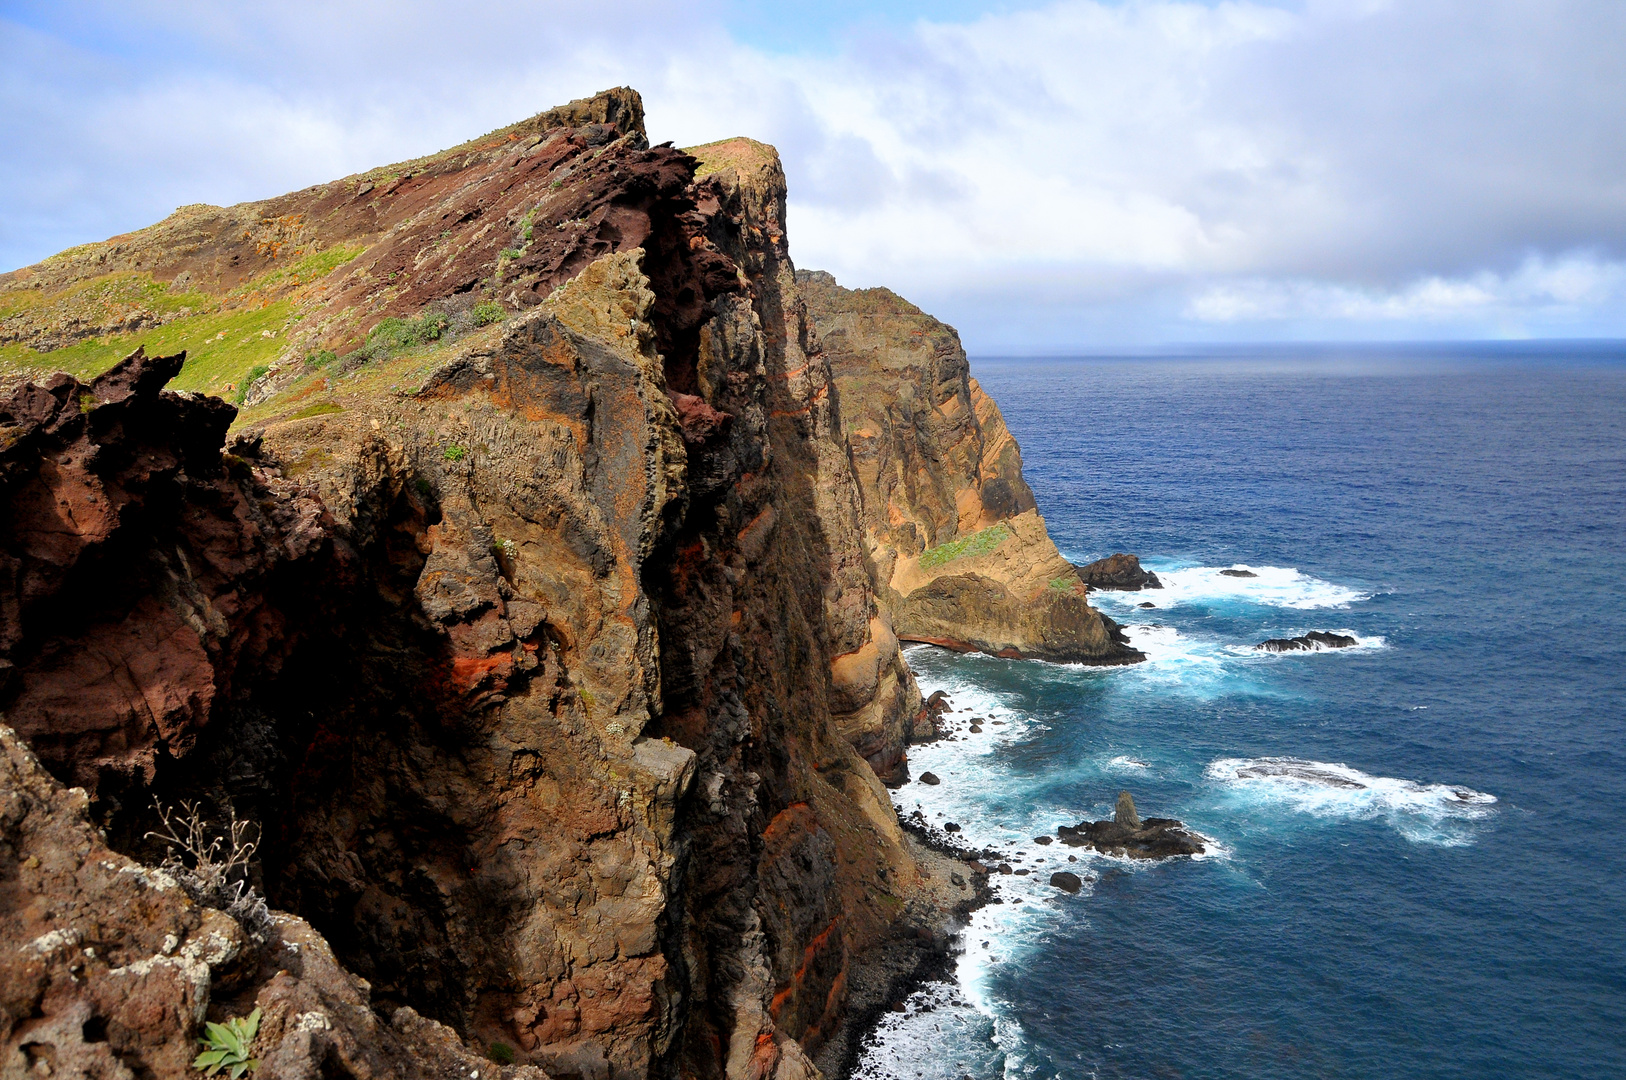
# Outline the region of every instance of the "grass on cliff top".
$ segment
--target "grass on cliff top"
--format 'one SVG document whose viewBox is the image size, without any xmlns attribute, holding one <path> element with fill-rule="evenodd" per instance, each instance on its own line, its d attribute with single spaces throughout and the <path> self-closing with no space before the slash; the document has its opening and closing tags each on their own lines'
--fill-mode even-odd
<svg viewBox="0 0 1626 1080">
<path fill-rule="evenodd" d="M 777 163 L 779 159 L 777 151 L 773 146 L 743 137 L 737 137 L 686 148 L 682 151 L 701 161 L 696 173 L 696 180 L 729 167 L 737 167 L 743 172 Z"/>
<path fill-rule="evenodd" d="M 188 354 L 185 366 L 168 388 L 230 397 L 232 388 L 254 367 L 271 363 L 285 347 L 284 332 L 293 317 L 293 307 L 287 300 L 181 318 L 151 330 L 89 339 L 43 354 L 18 344 L 0 346 L 0 367 L 33 378 L 63 370 L 85 381 L 100 374 L 141 345 L 149 355 L 169 355 L 185 349 Z"/>
<path fill-rule="evenodd" d="M 927 550 L 920 555 L 919 564 L 922 570 L 932 570 L 954 560 L 965 557 L 977 557 L 991 553 L 1015 534 L 1008 526 L 1001 522 L 968 536 Z"/>
</svg>

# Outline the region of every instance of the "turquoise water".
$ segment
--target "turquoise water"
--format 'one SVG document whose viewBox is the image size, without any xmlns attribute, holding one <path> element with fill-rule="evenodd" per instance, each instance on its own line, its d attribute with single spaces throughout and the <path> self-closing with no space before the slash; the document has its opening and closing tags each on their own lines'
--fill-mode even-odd
<svg viewBox="0 0 1626 1080">
<path fill-rule="evenodd" d="M 1077 562 L 1127 550 L 1165 577 L 1166 590 L 1096 596 L 1152 659 L 1131 669 L 1095 670 L 910 649 L 923 689 L 947 689 L 963 713 L 1005 720 L 963 740 L 913 749 L 911 766 L 943 777 L 941 787 L 908 784 L 894 795 L 902 809 L 961 824 L 973 844 L 1003 847 L 1035 874 L 997 878 L 1003 902 L 976 913 L 955 984 L 929 988 L 887 1022 L 859 1066 L 870 1077 L 1616 1077 L 1626 1075 L 1626 454 L 1626 351 L 1528 348 L 1078 360 L 980 360 L 973 367 L 1023 446 L 1027 474 L 1059 547 Z M 1109 812 L 1118 790 L 1132 790 L 1143 814 L 1179 817 L 1215 842 L 1211 856 L 1145 866 L 1036 845 L 1031 837 Z M 1309 654 L 1259 655 L 1255 642 L 1317 629 L 1354 633 L 1358 648 Z M 1249 777 L 1259 759 L 1292 759 L 1301 778 Z M 1049 889 L 1048 874 L 1064 866 L 1086 879 L 1078 897 Z M 1260 576 L 1239 581 L 1216 572 L 1236 565 Z"/>
</svg>

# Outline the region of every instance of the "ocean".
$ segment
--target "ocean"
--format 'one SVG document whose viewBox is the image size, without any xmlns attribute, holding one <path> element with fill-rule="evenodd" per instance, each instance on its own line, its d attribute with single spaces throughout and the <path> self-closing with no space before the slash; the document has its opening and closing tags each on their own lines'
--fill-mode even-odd
<svg viewBox="0 0 1626 1080">
<path fill-rule="evenodd" d="M 982 733 L 911 749 L 912 772 L 935 771 L 942 785 L 908 784 L 893 793 L 900 809 L 960 825 L 968 844 L 1000 848 L 1031 875 L 994 876 L 1001 901 L 974 914 L 954 982 L 925 987 L 876 1031 L 857 1067 L 862 1078 L 1124 1077 L 1583 1078 L 1626 1077 L 1626 346 L 1502 345 L 1244 350 L 1118 358 L 973 360 L 973 373 L 1001 406 L 1054 539 L 1075 563 L 1130 551 L 1164 579 L 1164 590 L 1094 595 L 1151 659 L 1128 669 L 1093 669 L 908 648 L 923 691 L 947 690 L 959 721 L 985 716 Z M 1119 790 L 1132 791 L 1142 816 L 1177 817 L 1212 841 L 1208 856 L 1152 864 L 1100 857 L 1032 839 L 1110 813 Z M 1316 629 L 1355 635 L 1352 649 L 1265 655 L 1253 644 Z M 1085 879 L 1078 896 L 1048 886 L 1057 868 Z"/>
</svg>

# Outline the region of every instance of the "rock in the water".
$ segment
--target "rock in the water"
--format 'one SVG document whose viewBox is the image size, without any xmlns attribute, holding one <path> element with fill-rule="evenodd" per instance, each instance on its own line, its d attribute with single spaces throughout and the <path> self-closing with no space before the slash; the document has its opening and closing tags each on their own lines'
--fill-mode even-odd
<svg viewBox="0 0 1626 1080">
<path fill-rule="evenodd" d="M 1352 647 L 1358 644 L 1357 639 L 1352 636 L 1320 631 L 1312 631 L 1307 634 L 1292 638 L 1269 639 L 1255 646 L 1256 649 L 1275 652 L 1302 651 L 1313 651 L 1319 648 L 1335 649 Z"/>
<path fill-rule="evenodd" d="M 1078 875 L 1064 871 L 1059 871 L 1052 874 L 1050 878 L 1050 884 L 1055 887 L 1071 894 L 1076 894 L 1081 890 L 1082 882 Z"/>
<path fill-rule="evenodd" d="M 1235 578 L 1256 578 L 1259 576 L 1255 572 L 1237 569 L 1225 569 L 1220 571 L 1220 575 Z"/>
<path fill-rule="evenodd" d="M 1033 838 L 1034 842 L 1040 845 L 1049 845 L 1053 843 L 1053 838 L 1049 836 L 1037 836 Z"/>
<path fill-rule="evenodd" d="M 1183 823 L 1173 819 L 1158 818 L 1138 819 L 1130 793 L 1121 791 L 1113 821 L 1080 822 L 1077 826 L 1059 826 L 1056 833 L 1063 844 L 1074 847 L 1090 846 L 1103 853 L 1141 859 L 1159 859 L 1173 856 L 1202 854 L 1205 849 L 1199 838 L 1185 829 Z"/>
<path fill-rule="evenodd" d="M 1079 569 L 1079 576 L 1090 587 L 1104 590 L 1127 591 L 1138 591 L 1142 589 L 1161 589 L 1163 586 L 1155 574 L 1142 568 L 1137 556 L 1121 553 L 1104 558 Z"/>
<path fill-rule="evenodd" d="M 940 778 L 933 773 L 928 771 L 921 774 L 920 781 L 925 784 L 935 786 L 941 783 Z"/>
<path fill-rule="evenodd" d="M 1118 796 L 1114 814 L 1114 823 L 1128 829 L 1139 829 L 1141 825 L 1132 796 L 1128 791 L 1121 791 Z"/>
<path fill-rule="evenodd" d="M 1138 607 L 1142 609 L 1155 609 L 1157 605 L 1149 601 L 1140 603 Z"/>
</svg>

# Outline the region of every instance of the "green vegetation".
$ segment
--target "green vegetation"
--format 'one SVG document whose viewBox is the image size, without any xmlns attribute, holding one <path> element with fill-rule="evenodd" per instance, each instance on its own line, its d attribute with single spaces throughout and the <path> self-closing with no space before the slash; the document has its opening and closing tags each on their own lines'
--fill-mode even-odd
<svg viewBox="0 0 1626 1080">
<path fill-rule="evenodd" d="M 187 363 L 171 385 L 172 389 L 218 394 L 231 393 L 253 367 L 270 364 L 285 346 L 280 333 L 290 320 L 293 308 L 286 300 L 269 304 L 214 311 L 173 320 L 153 329 L 86 339 L 64 348 L 41 354 L 22 344 L 0 345 L 0 367 L 30 372 L 66 371 L 82 379 L 92 379 L 143 344 L 149 355 L 167 355 L 187 350 Z"/>
<path fill-rule="evenodd" d="M 1060 577 L 1049 581 L 1049 587 L 1064 592 L 1071 591 L 1077 582 L 1077 578 Z"/>
<path fill-rule="evenodd" d="M 516 1057 L 514 1048 L 502 1042 L 493 1042 L 489 1045 L 488 1054 L 489 1059 L 495 1063 L 502 1065 L 514 1064 Z"/>
<path fill-rule="evenodd" d="M 318 369 L 323 368 L 337 361 L 338 357 L 336 353 L 331 350 L 319 350 L 306 356 L 305 363 L 307 367 Z"/>
<path fill-rule="evenodd" d="M 919 564 L 922 570 L 931 570 L 961 557 L 976 557 L 991 553 L 1014 534 L 1008 526 L 1001 522 L 971 535 L 927 550 L 920 557 Z"/>
<path fill-rule="evenodd" d="M 500 253 L 500 258 L 510 260 L 517 259 L 523 254 L 519 249 L 513 248 L 504 248 Z"/>
<path fill-rule="evenodd" d="M 269 372 L 269 365 L 261 364 L 255 366 L 243 375 L 238 384 L 234 399 L 237 404 L 241 405 L 244 401 L 251 385 Z"/>
<path fill-rule="evenodd" d="M 471 310 L 471 315 L 476 326 L 483 326 L 493 323 L 503 321 L 507 316 L 506 310 L 499 302 L 489 300 L 476 303 Z"/>
<path fill-rule="evenodd" d="M 205 1049 L 194 1060 L 193 1067 L 204 1072 L 206 1076 L 213 1076 L 228 1069 L 231 1080 L 237 1080 L 246 1072 L 252 1072 L 257 1069 L 259 1062 L 251 1056 L 252 1045 L 256 1037 L 262 1011 L 256 1007 L 246 1018 L 231 1018 L 224 1024 L 206 1023 L 206 1036 L 199 1040 Z"/>
<path fill-rule="evenodd" d="M 343 407 L 334 401 L 321 401 L 310 405 L 289 415 L 284 419 L 291 421 L 336 413 L 344 411 Z"/>
<path fill-rule="evenodd" d="M 446 447 L 443 452 L 444 459 L 449 462 L 461 462 L 467 455 L 466 449 L 458 445 L 454 444 Z"/>
<path fill-rule="evenodd" d="M 237 296 L 274 287 L 286 283 L 293 286 L 310 283 L 325 277 L 340 266 L 350 262 L 366 250 L 365 246 L 340 244 L 325 250 L 305 255 L 296 262 L 270 270 L 234 290 L 230 295 Z"/>
</svg>

